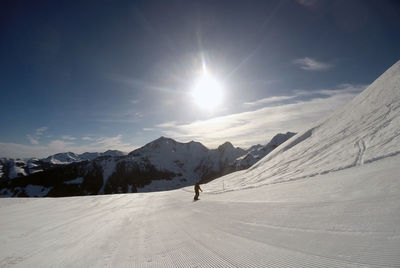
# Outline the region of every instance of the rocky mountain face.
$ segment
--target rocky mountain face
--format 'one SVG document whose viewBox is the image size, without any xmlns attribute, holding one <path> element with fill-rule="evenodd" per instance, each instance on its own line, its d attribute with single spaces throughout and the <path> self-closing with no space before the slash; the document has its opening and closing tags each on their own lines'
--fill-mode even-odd
<svg viewBox="0 0 400 268">
<path fill-rule="evenodd" d="M 3 180 L 8 179 L 13 179 L 19 177 L 26 176 L 34 173 L 43 171 L 44 170 L 56 166 L 53 164 L 45 161 L 41 159 L 33 158 L 27 160 L 19 159 L 4 158 L 0 158 L 0 180 L 3 179 Z"/>
<path fill-rule="evenodd" d="M 117 151 L 109 151 L 99 155 L 95 153 L 87 153 L 79 155 L 70 152 L 54 155 L 47 158 L 25 161 L 8 159 L 9 164 L 13 161 L 14 171 L 10 172 L 2 163 L 3 178 L 0 182 L 0 196 L 67 196 L 143 192 L 175 189 L 194 184 L 199 181 L 206 182 L 218 177 L 240 169 L 246 168 L 259 157 L 286 140 L 291 134 L 279 134 L 265 146 L 254 146 L 247 150 L 235 147 L 229 142 L 224 143 L 216 149 L 209 149 L 200 143 L 192 141 L 187 143 L 181 143 L 169 138 L 161 137 L 132 152 L 127 155 L 123 155 Z M 238 165 L 238 160 L 242 164 L 244 156 L 251 157 L 253 162 L 249 161 L 245 164 Z M 4 177 L 5 173 L 14 175 L 11 177 Z"/>
<path fill-rule="evenodd" d="M 102 153 L 94 152 L 86 152 L 82 154 L 76 154 L 72 152 L 60 153 L 50 156 L 44 159 L 42 160 L 53 164 L 68 164 L 81 161 L 92 160 L 98 157 L 103 156 L 122 156 L 126 154 L 122 152 L 117 150 L 109 150 L 107 151 Z"/>
<path fill-rule="evenodd" d="M 268 144 L 264 146 L 260 145 L 259 144 L 251 147 L 246 154 L 238 158 L 235 162 L 236 166 L 236 170 L 241 170 L 249 168 L 251 166 L 267 155 L 271 152 L 281 144 L 285 142 L 296 134 L 297 133 L 290 132 L 285 133 L 287 134 L 277 134 Z"/>
<path fill-rule="evenodd" d="M 62 165 L 66 165 L 77 162 L 85 161 L 89 161 L 102 156 L 122 156 L 126 154 L 122 152 L 117 150 L 109 150 L 103 153 L 93 152 L 86 152 L 82 154 L 76 154 L 72 152 L 59 153 L 42 159 L 35 158 L 25 159 L 0 158 L 0 180 L 11 179 L 15 178 L 29 175 L 34 173 L 39 172 Z"/>
</svg>

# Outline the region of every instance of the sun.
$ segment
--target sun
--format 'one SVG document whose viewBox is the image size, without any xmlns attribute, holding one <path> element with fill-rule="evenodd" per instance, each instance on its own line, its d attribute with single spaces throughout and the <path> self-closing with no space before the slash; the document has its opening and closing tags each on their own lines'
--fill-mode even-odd
<svg viewBox="0 0 400 268">
<path fill-rule="evenodd" d="M 213 110 L 220 106 L 223 100 L 223 88 L 222 84 L 208 73 L 205 72 L 196 80 L 191 92 L 192 97 L 195 104 L 201 108 L 207 110 Z"/>
</svg>

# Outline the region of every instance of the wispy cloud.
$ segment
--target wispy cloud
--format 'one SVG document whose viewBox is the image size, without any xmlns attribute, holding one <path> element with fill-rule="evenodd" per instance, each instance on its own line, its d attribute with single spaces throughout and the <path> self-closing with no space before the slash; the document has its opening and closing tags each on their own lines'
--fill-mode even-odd
<svg viewBox="0 0 400 268">
<path fill-rule="evenodd" d="M 170 121 L 166 122 L 156 125 L 156 127 L 160 128 L 164 128 L 173 127 L 177 125 L 177 122 L 175 121 Z"/>
<path fill-rule="evenodd" d="M 296 97 L 297 96 L 274 96 L 272 97 L 265 98 L 252 102 L 245 102 L 244 105 L 249 106 L 256 106 L 268 104 L 276 102 L 279 102 L 292 99 Z"/>
<path fill-rule="evenodd" d="M 30 143 L 34 145 L 38 145 L 41 138 L 47 130 L 49 128 L 44 126 L 44 127 L 37 128 L 35 131 L 35 134 L 31 135 L 32 134 L 27 134 L 26 136 Z"/>
<path fill-rule="evenodd" d="M 333 112 L 348 102 L 359 92 L 366 86 L 356 86 L 348 84 L 345 88 L 342 84 L 339 88 L 329 89 L 325 89 L 317 92 L 325 95 L 324 97 L 318 96 L 312 96 L 308 100 L 271 107 L 265 107 L 252 111 L 244 112 L 186 124 L 179 124 L 176 122 L 168 122 L 157 126 L 164 135 L 175 138 L 182 141 L 197 140 L 202 142 L 208 146 L 215 147 L 223 142 L 228 140 L 239 146 L 248 146 L 259 143 L 265 143 L 274 135 L 280 132 L 295 131 L 300 131 L 305 129 L 312 124 Z M 299 91 L 298 94 L 303 93 Z"/>
<path fill-rule="evenodd" d="M 302 69 L 308 71 L 323 71 L 331 69 L 333 66 L 333 65 L 328 63 L 320 62 L 312 58 L 306 57 L 305 58 L 301 58 L 293 60 L 293 63 L 298 66 Z"/>
<path fill-rule="evenodd" d="M 129 152 L 139 147 L 125 142 L 124 143 L 122 135 L 116 135 L 118 136 L 92 138 L 89 143 L 81 145 L 75 143 L 75 141 L 59 139 L 53 140 L 46 144 L 42 145 L 35 144 L 31 145 L 12 143 L 0 143 L 0 157 L 11 157 L 15 158 L 36 157 L 45 157 L 57 153 L 71 151 L 76 153 L 91 152 L 103 152 L 110 149 L 114 149 L 126 152 Z"/>
<path fill-rule="evenodd" d="M 39 143 L 38 139 L 37 139 L 32 136 L 28 134 L 29 135 L 26 135 L 28 139 L 31 144 L 36 145 Z"/>
<path fill-rule="evenodd" d="M 46 126 L 38 128 L 36 130 L 36 135 L 38 136 L 42 136 L 44 133 L 45 132 L 48 130 L 48 127 L 44 127 Z"/>
<path fill-rule="evenodd" d="M 366 88 L 366 85 L 354 85 L 345 83 L 339 85 L 334 88 L 330 89 L 323 89 L 311 91 L 309 90 L 294 90 L 293 95 L 289 96 L 274 96 L 258 100 L 251 102 L 246 102 L 242 105 L 250 107 L 261 106 L 266 106 L 273 103 L 279 104 L 281 102 L 286 101 L 295 102 L 300 98 L 307 98 L 311 99 L 322 95 L 323 96 L 328 97 L 339 94 L 348 93 L 352 93 L 356 94 L 359 93 Z"/>
<path fill-rule="evenodd" d="M 307 96 L 324 95 L 328 97 L 340 94 L 357 94 L 364 90 L 368 85 L 359 84 L 355 84 L 343 83 L 345 84 L 340 84 L 334 88 L 330 89 L 321 89 L 313 91 L 299 90 L 295 90 L 294 93 L 294 98 L 304 96 L 302 97 Z"/>
<path fill-rule="evenodd" d="M 63 140 L 73 141 L 77 139 L 77 138 L 74 137 L 69 135 L 64 135 L 60 138 Z"/>
</svg>

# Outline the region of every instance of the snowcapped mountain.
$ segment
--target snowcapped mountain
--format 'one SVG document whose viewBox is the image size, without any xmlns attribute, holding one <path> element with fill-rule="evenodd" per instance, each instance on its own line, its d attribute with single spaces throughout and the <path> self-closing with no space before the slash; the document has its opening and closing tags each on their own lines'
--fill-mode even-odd
<svg viewBox="0 0 400 268">
<path fill-rule="evenodd" d="M 44 161 L 40 159 L 35 158 L 25 159 L 27 160 L 20 159 L 4 158 L 0 158 L 0 179 L 13 179 L 17 177 L 26 176 L 38 172 L 42 171 L 55 165 Z"/>
<path fill-rule="evenodd" d="M 236 163 L 236 170 L 241 170 L 249 168 L 251 166 L 257 162 L 271 152 L 281 144 L 295 135 L 297 133 L 287 132 L 286 134 L 282 134 L 280 133 L 273 137 L 273 138 L 267 145 L 263 146 L 259 144 L 255 145 L 248 149 L 248 153 L 237 159 L 235 163 Z"/>
<path fill-rule="evenodd" d="M 361 165 L 394 155 L 400 154 L 400 60 L 390 68 L 342 109 L 337 111 L 327 118 L 318 122 L 310 129 L 294 136 L 247 170 L 228 175 L 210 183 L 210 187 L 222 183 L 218 180 L 225 180 L 224 188 L 229 190 L 248 188 L 285 181 L 290 181 L 314 176 Z"/>
<path fill-rule="evenodd" d="M 87 152 L 80 154 L 76 154 L 72 152 L 59 153 L 48 157 L 42 160 L 53 164 L 63 165 L 81 161 L 92 160 L 98 157 L 103 156 L 116 156 L 114 157 L 126 155 L 122 152 L 117 150 L 108 150 L 102 153 L 94 152 Z"/>
<path fill-rule="evenodd" d="M 0 158 L 0 179 L 13 179 L 17 177 L 25 176 L 51 168 L 53 168 L 59 165 L 66 165 L 77 162 L 93 160 L 94 159 L 103 156 L 110 156 L 117 157 L 125 155 L 123 152 L 115 150 L 109 150 L 103 153 L 93 152 L 95 153 L 86 152 L 82 154 L 76 154 L 72 152 L 60 153 L 41 159 L 36 158 L 22 159 Z"/>
<path fill-rule="evenodd" d="M 154 164 L 157 169 L 162 170 L 168 170 L 179 173 L 184 166 L 186 170 L 193 170 L 203 158 L 207 156 L 209 150 L 203 145 L 201 143 L 192 141 L 188 143 L 181 143 L 169 138 L 161 137 L 160 138 L 147 144 L 144 146 L 128 154 L 131 159 L 145 159 Z"/>
<path fill-rule="evenodd" d="M 69 164 L 73 162 L 77 162 L 82 161 L 77 154 L 71 152 L 67 152 L 65 153 L 59 153 L 48 157 L 43 160 L 44 161 L 49 162 L 53 164 Z"/>
<path fill-rule="evenodd" d="M 194 184 L 198 181 L 205 182 L 237 170 L 236 160 L 244 155 L 249 151 L 233 146 L 230 142 L 226 142 L 215 149 L 209 149 L 200 143 L 192 141 L 187 143 L 181 143 L 166 137 L 159 138 L 124 156 L 119 151 L 108 151 L 104 153 L 86 153 L 79 155 L 70 152 L 53 155 L 40 162 L 47 166 L 42 173 L 20 172 L 22 176 L 32 174 L 31 176 L 19 178 L 14 177 L 12 181 L 3 182 L 0 194 L 8 196 L 55 196 L 101 194 L 128 192 L 144 192 L 174 189 Z M 273 142 L 282 141 L 274 137 Z"/>
<path fill-rule="evenodd" d="M 231 172 L 235 171 L 235 163 L 236 159 L 243 156 L 247 151 L 238 147 L 234 147 L 230 142 L 225 142 L 216 149 L 210 150 L 207 155 L 200 163 L 195 170 L 201 174 L 201 182 L 207 182 L 215 178 Z"/>
</svg>

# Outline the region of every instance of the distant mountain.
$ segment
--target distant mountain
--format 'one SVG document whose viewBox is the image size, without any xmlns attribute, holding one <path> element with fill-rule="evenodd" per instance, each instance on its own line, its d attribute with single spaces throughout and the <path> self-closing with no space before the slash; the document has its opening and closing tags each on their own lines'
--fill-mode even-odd
<svg viewBox="0 0 400 268">
<path fill-rule="evenodd" d="M 196 170 L 202 174 L 201 181 L 204 183 L 209 181 L 220 176 L 230 173 L 236 170 L 235 165 L 236 159 L 242 156 L 247 153 L 247 151 L 238 147 L 234 147 L 230 142 L 225 142 L 216 149 L 210 150 L 206 158 L 203 159 L 196 169 Z"/>
<path fill-rule="evenodd" d="M 42 160 L 53 164 L 70 164 L 70 163 L 82 161 L 77 154 L 71 152 L 67 152 L 65 153 L 59 153 L 48 157 L 44 159 Z"/>
<path fill-rule="evenodd" d="M 55 164 L 69 164 L 75 162 L 85 161 L 88 160 L 92 160 L 98 157 L 103 156 L 122 156 L 126 154 L 122 152 L 117 150 L 108 150 L 103 153 L 93 152 L 87 152 L 80 154 L 76 154 L 72 152 L 59 153 L 48 157 L 41 160 Z"/>
<path fill-rule="evenodd" d="M 123 152 L 115 150 L 109 150 L 101 154 L 97 152 L 91 153 L 87 152 L 82 154 L 76 154 L 72 152 L 59 153 L 42 159 L 35 158 L 23 159 L 0 158 L 0 179 L 13 179 L 17 177 L 25 176 L 51 168 L 53 168 L 59 165 L 66 165 L 77 162 L 85 161 L 89 161 L 99 157 L 106 156 L 112 156 L 116 157 L 126 155 Z"/>
<path fill-rule="evenodd" d="M 56 154 L 40 160 L 28 162 L 9 160 L 7 164 L 3 164 L 3 177 L 0 187 L 0 195 L 5 196 L 60 196 L 85 195 L 166 190 L 174 189 L 194 184 L 198 181 L 208 181 L 225 174 L 238 170 L 237 160 L 252 152 L 233 146 L 230 142 L 226 142 L 215 149 L 209 149 L 200 143 L 192 141 L 187 143 L 181 143 L 167 137 L 161 137 L 126 155 L 118 151 L 109 151 L 102 153 L 86 153 L 78 155 L 71 152 Z M 281 141 L 285 139 L 274 138 L 269 144 Z M 8 172 L 13 168 L 14 173 Z M 244 164 L 238 168 L 245 168 Z M 30 164 L 33 169 L 28 169 Z M 14 177 L 8 177 L 12 173 Z"/>
<path fill-rule="evenodd" d="M 265 146 L 259 145 L 252 146 L 248 151 L 248 153 L 237 159 L 235 163 L 236 165 L 236 170 L 241 170 L 249 168 L 251 166 L 267 155 L 280 145 L 285 142 L 296 134 L 297 133 L 290 132 L 285 133 L 287 134 L 282 134 L 280 133 L 273 137 L 273 139 L 266 145 Z"/>
</svg>

